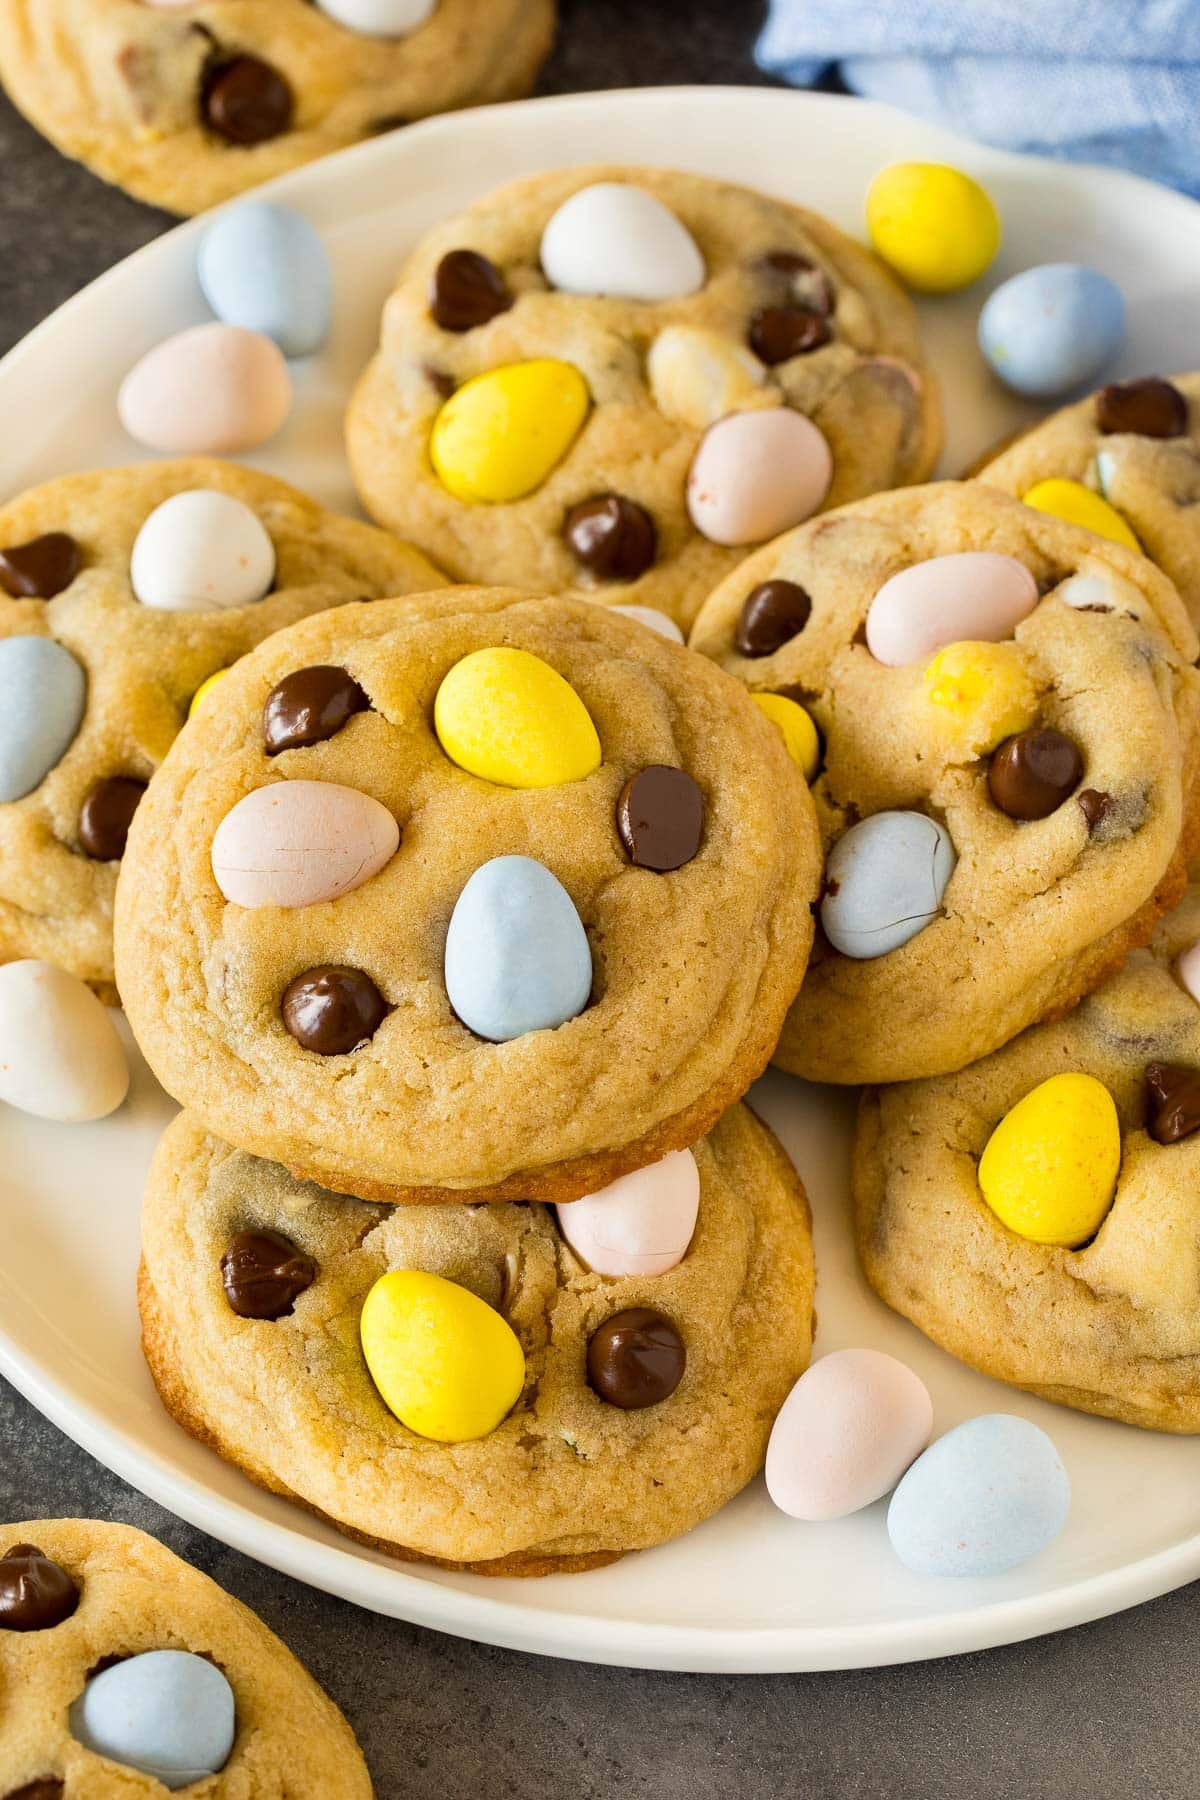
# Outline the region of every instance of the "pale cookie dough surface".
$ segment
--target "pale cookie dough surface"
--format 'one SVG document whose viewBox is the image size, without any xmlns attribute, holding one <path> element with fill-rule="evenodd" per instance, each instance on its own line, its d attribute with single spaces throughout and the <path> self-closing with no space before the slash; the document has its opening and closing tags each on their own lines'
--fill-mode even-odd
<svg viewBox="0 0 1200 1800">
<path fill-rule="evenodd" d="M 409 536 L 459 579 L 582 589 L 607 602 L 655 605 L 686 626 L 708 592 L 745 554 L 710 542 L 693 527 L 684 501 L 688 470 L 706 426 L 730 411 L 787 405 L 812 418 L 829 442 L 835 467 L 826 506 L 927 477 L 940 443 L 940 413 L 934 379 L 925 367 L 912 303 L 878 262 L 819 215 L 745 189 L 692 175 L 640 168 L 591 167 L 540 175 L 501 190 L 427 236 L 411 255 L 384 312 L 381 347 L 359 383 L 347 417 L 348 448 L 361 496 L 370 515 Z M 591 413 L 568 453 L 537 490 L 512 504 L 474 504 L 457 500 L 442 486 L 429 463 L 428 440 L 447 382 L 456 384 L 501 365 L 538 357 L 560 358 L 582 371 L 592 395 Z M 627 182 L 659 198 L 689 229 L 706 263 L 707 281 L 696 294 L 661 303 L 552 291 L 539 265 L 539 244 L 547 221 L 571 194 L 598 181 Z M 757 308 L 787 300 L 786 285 L 762 267 L 765 254 L 798 252 L 828 276 L 836 298 L 830 344 L 768 369 L 747 348 L 748 323 Z M 619 494 L 649 511 L 659 534 L 656 561 L 634 581 L 599 580 L 580 565 L 563 538 L 564 518 L 573 506 L 606 491 Z M 463 248 L 482 253 L 497 267 L 517 301 L 509 310 L 464 333 L 442 331 L 430 316 L 429 285 L 442 255 Z M 656 339 L 669 326 L 703 333 L 671 388 L 668 414 L 652 391 L 646 363 Z"/>
<path fill-rule="evenodd" d="M 642 626 L 587 601 L 524 597 L 505 590 L 452 589 L 418 599 L 342 609 L 278 635 L 239 667 L 181 735 L 136 815 L 118 899 L 118 979 L 139 1042 L 163 1084 L 222 1138 L 341 1190 L 379 1199 L 571 1199 L 697 1138 L 763 1069 L 805 970 L 820 868 L 817 826 L 808 794 L 777 733 L 725 674 Z M 495 1044 L 474 1036 L 452 1012 L 442 973 L 447 924 L 463 886 L 481 864 L 511 853 L 541 860 L 565 887 L 588 933 L 594 972 L 591 1004 L 564 1025 Z M 304 908 L 247 910 L 225 902 L 210 868 L 214 831 L 237 800 L 272 780 L 332 780 L 382 802 L 400 824 L 401 847 L 379 874 L 338 900 Z M 447 758 L 432 728 L 433 700 L 444 676 L 468 652 L 504 643 L 540 656 L 575 688 L 598 730 L 603 763 L 586 779 L 538 789 L 503 788 L 466 773 Z M 705 797 L 705 833 L 696 857 L 669 875 L 632 866 L 616 831 L 615 807 L 627 778 L 656 762 L 686 769 Z M 280 997 L 293 978 L 318 964 L 349 964 L 367 973 L 393 1009 L 367 1044 L 344 1056 L 323 1056 L 302 1048 L 281 1022 Z M 280 678 L 318 663 L 346 667 L 373 703 L 327 742 L 266 757 L 262 705 Z"/>
<path fill-rule="evenodd" d="M 192 5 L 157 8 L 140 0 L 0 0 L 0 76 L 11 99 L 57 147 L 143 200 L 183 213 L 198 212 L 302 163 L 430 113 L 521 97 L 529 91 L 554 38 L 554 0 L 440 0 L 429 20 L 406 38 L 388 39 L 344 27 L 308 0 L 198 0 Z M 262 142 L 246 146 L 231 143 L 204 122 L 203 92 L 212 72 L 235 57 L 248 55 L 268 64 L 292 90 L 294 109 L 290 127 Z"/>
<path fill-rule="evenodd" d="M 879 1295 L 946 1350 L 984 1372 L 1060 1403 L 1146 1427 L 1179 1432 L 1200 1430 L 1200 1134 L 1162 1146 L 1145 1132 L 1145 1068 L 1154 1060 L 1200 1067 L 1200 1009 L 1171 972 L 1174 958 L 1200 937 L 1200 889 L 1193 887 L 1180 907 L 1161 922 L 1149 947 L 1133 952 L 1122 971 L 1063 1020 L 1039 1026 L 958 1075 L 867 1092 L 861 1103 L 854 1166 L 858 1241 L 863 1268 Z M 1121 1121 L 1122 1157 L 1115 1199 L 1095 1238 L 1078 1251 L 1038 1244 L 1010 1232 L 984 1202 L 977 1181 L 977 1162 L 992 1131 L 1011 1107 L 1040 1082 L 1068 1070 L 1094 1075 L 1111 1092 Z"/>
<path fill-rule="evenodd" d="M 113 998 L 112 915 L 119 863 L 94 860 L 82 850 L 78 831 L 82 803 L 97 780 L 121 775 L 146 780 L 166 754 L 200 685 L 280 627 L 361 596 L 401 595 L 444 585 L 444 579 L 425 558 L 376 528 L 326 511 L 284 483 L 233 463 L 191 459 L 66 476 L 29 491 L 0 509 L 0 549 L 64 531 L 78 541 L 83 565 L 71 585 L 50 600 L 0 598 L 0 638 L 30 634 L 52 638 L 77 658 L 87 676 L 87 704 L 79 731 L 62 758 L 29 795 L 0 807 L 0 959 L 43 957 L 90 981 L 107 998 Z M 235 497 L 255 512 L 274 544 L 278 568 L 272 592 L 254 605 L 198 611 L 165 611 L 139 603 L 130 582 L 130 556 L 139 530 L 152 510 L 175 493 L 201 487 Z"/>
<path fill-rule="evenodd" d="M 812 1338 L 813 1262 L 808 1207 L 799 1181 L 774 1137 L 746 1108 L 738 1106 L 694 1150 L 702 1184 L 697 1229 L 683 1262 L 659 1277 L 601 1278 L 577 1259 L 556 1227 L 554 1210 L 538 1205 L 386 1209 L 338 1197 L 214 1140 L 186 1113 L 171 1126 L 155 1158 L 143 1212 L 142 1318 L 146 1354 L 166 1406 L 186 1427 L 261 1484 L 298 1500 L 350 1533 L 394 1554 L 509 1574 L 536 1574 L 598 1565 L 684 1533 L 731 1499 L 760 1470 L 774 1415 L 808 1361 Z M 484 1438 L 448 1445 L 418 1437 L 391 1415 L 372 1384 L 359 1345 L 359 1313 L 376 1278 L 396 1268 L 429 1271 L 464 1285 L 501 1312 L 519 1338 L 526 1358 L 525 1390 L 502 1424 Z M 613 1314 L 641 1305 L 669 1317 L 683 1339 L 687 1361 L 680 1386 L 657 1405 L 629 1411 L 602 1401 L 586 1382 L 587 1339 Z M 231 1236 L 246 1229 L 281 1232 L 318 1263 L 318 1276 L 288 1316 L 273 1322 L 238 1318 L 223 1297 L 220 1261 Z"/>
<path fill-rule="evenodd" d="M 785 536 L 751 558 L 711 597 L 698 620 L 690 643 L 757 690 L 799 689 L 823 736 L 823 764 L 813 790 L 827 850 L 857 820 L 886 809 L 923 811 L 948 828 L 959 856 L 938 918 L 900 948 L 872 960 L 857 961 L 833 951 L 820 932 L 803 988 L 787 1020 L 774 1060 L 808 1079 L 843 1082 L 903 1080 L 962 1068 L 1039 1019 L 1071 1006 L 1149 935 L 1157 917 L 1181 896 L 1194 827 L 1200 691 L 1194 634 L 1174 588 L 1146 559 L 975 483 L 947 483 L 864 502 Z M 924 664 L 890 667 L 875 660 L 862 638 L 867 609 L 884 580 L 920 560 L 969 549 L 1015 556 L 1033 572 L 1043 598 L 1015 632 L 1016 652 L 1038 691 L 1038 723 L 1062 730 L 1082 751 L 1084 771 L 1077 793 L 1041 821 L 1019 822 L 999 811 L 988 794 L 988 761 L 945 737 L 922 688 Z M 812 600 L 806 628 L 772 655 L 748 660 L 733 641 L 743 603 L 757 584 L 775 577 L 800 584 Z M 1079 610 L 1063 602 L 1058 589 L 1075 573 L 1099 575 L 1108 585 L 1112 611 Z M 1107 815 L 1092 832 L 1076 796 L 1087 788 L 1111 797 Z"/>
<path fill-rule="evenodd" d="M 225 1769 L 186 1788 L 191 1800 L 369 1800 L 375 1790 L 348 1722 L 294 1656 L 251 1611 L 149 1536 L 127 1526 L 87 1520 L 55 1519 L 0 1526 L 0 1557 L 16 1545 L 31 1544 L 64 1569 L 80 1589 L 78 1609 L 58 1626 L 27 1631 L 0 1630 L 0 1790 L 6 1795 L 40 1781 L 62 1800 L 149 1800 L 168 1791 L 157 1780 L 85 1749 L 69 1730 L 68 1713 L 98 1663 L 159 1650 L 183 1651 L 209 1658 L 227 1677 L 236 1700 L 237 1736 Z"/>
</svg>

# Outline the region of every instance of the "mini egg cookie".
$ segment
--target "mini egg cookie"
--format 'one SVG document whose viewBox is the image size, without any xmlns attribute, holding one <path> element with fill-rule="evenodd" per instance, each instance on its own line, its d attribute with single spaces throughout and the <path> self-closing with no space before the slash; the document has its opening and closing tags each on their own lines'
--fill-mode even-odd
<svg viewBox="0 0 1200 1800">
<path fill-rule="evenodd" d="M 867 1277 L 881 1297 L 952 1354 L 986 1373 L 1062 1404 L 1162 1431 L 1200 1432 L 1200 1011 L 1200 889 L 1195 886 L 1118 973 L 1063 1020 L 1040 1025 L 957 1075 L 866 1092 L 861 1105 L 853 1168 L 859 1250 Z"/>
<path fill-rule="evenodd" d="M 413 538 L 459 579 L 581 589 L 594 599 L 655 607 L 683 625 L 745 550 L 829 506 L 927 477 L 937 454 L 940 428 L 937 390 L 925 369 L 912 305 L 880 264 L 818 215 L 739 187 L 668 171 L 601 167 L 542 174 L 497 192 L 427 236 L 411 255 L 384 312 L 381 347 L 359 384 L 347 416 L 348 447 L 362 499 L 373 517 Z"/>
<path fill-rule="evenodd" d="M 213 1139 L 186 1112 L 171 1126 L 154 1158 L 144 1208 L 140 1298 L 145 1354 L 165 1405 L 183 1426 L 263 1486 L 297 1500 L 351 1536 L 394 1555 L 509 1576 L 589 1569 L 684 1533 L 730 1500 L 761 1469 L 773 1418 L 808 1361 L 813 1325 L 813 1264 L 807 1201 L 779 1144 L 746 1108 L 735 1107 L 696 1146 L 572 1206 L 383 1208 L 339 1197 Z"/>
<path fill-rule="evenodd" d="M 865 501 L 783 537 L 750 559 L 708 600 L 690 642 L 749 685 L 761 703 L 785 714 L 797 744 L 804 715 L 820 770 L 812 785 L 828 857 L 816 950 L 775 1055 L 781 1067 L 810 1079 L 845 1083 L 902 1080 L 954 1070 L 993 1050 L 1035 1021 L 1066 1010 L 1105 977 L 1181 894 L 1195 826 L 1200 680 L 1194 666 L 1196 639 L 1174 587 L 1140 554 L 1027 507 L 980 483 L 948 483 Z"/>
<path fill-rule="evenodd" d="M 126 1525 L 57 1518 L 0 1526 L 0 1787 L 9 1800 L 119 1800 L 195 1787 L 212 1800 L 368 1800 L 375 1791 L 353 1732 L 341 1713 L 288 1649 L 249 1609 L 152 1538 Z"/>
<path fill-rule="evenodd" d="M 28 0 L 0 0 L 0 77 L 12 102 L 60 149 L 139 198 L 180 213 L 196 213 L 300 164 L 428 114 L 526 95 L 554 38 L 554 0 L 274 0 Z"/>
<path fill-rule="evenodd" d="M 763 1069 L 805 970 L 820 869 L 816 819 L 802 777 L 738 682 L 642 625 L 585 601 L 526 597 L 504 590 L 452 589 L 419 598 L 341 609 L 277 635 L 236 669 L 180 736 L 136 817 L 118 899 L 118 982 L 141 1046 L 166 1088 L 224 1139 L 338 1190 L 378 1200 L 572 1199 L 696 1139 Z"/>
<path fill-rule="evenodd" d="M 111 931 L 117 872 L 129 823 L 150 777 L 209 681 L 265 637 L 302 617 L 363 596 L 404 594 L 443 585 L 443 578 L 424 558 L 381 531 L 328 512 L 276 479 L 230 463 L 196 459 L 70 475 L 32 489 L 0 509 L 0 945 L 0 961 L 38 957 L 57 963 L 114 998 Z"/>
<path fill-rule="evenodd" d="M 978 466 L 977 477 L 1051 513 L 1065 511 L 1094 530 L 1137 545 L 1173 580 L 1195 625 L 1200 623 L 1200 374 L 1190 373 L 1165 378 L 1150 377 L 1114 384 L 1050 416 Z"/>
</svg>

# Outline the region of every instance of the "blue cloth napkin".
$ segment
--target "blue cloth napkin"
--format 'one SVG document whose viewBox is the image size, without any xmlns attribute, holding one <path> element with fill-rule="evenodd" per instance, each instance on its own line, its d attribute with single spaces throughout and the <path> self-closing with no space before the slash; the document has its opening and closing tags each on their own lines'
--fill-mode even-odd
<svg viewBox="0 0 1200 1800">
<path fill-rule="evenodd" d="M 899 106 L 962 133 L 1002 147 L 1124 167 L 1200 195 L 1200 0 L 876 0 L 774 0 L 756 50 L 760 67 L 803 87 L 833 69 L 852 91 Z"/>
</svg>

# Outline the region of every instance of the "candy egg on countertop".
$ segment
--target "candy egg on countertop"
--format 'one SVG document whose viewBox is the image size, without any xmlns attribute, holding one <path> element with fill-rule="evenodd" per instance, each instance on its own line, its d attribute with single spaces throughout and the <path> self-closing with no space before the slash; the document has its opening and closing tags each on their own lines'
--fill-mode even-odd
<svg viewBox="0 0 1200 1800">
<path fill-rule="evenodd" d="M 559 207 L 547 223 L 541 241 L 540 262 L 550 286 L 564 292 L 662 302 L 692 294 L 702 287 L 707 276 L 704 260 L 690 232 L 665 204 L 647 191 L 626 183 L 599 182 L 578 190 Z"/>
<path fill-rule="evenodd" d="M 607 1277 L 663 1275 L 684 1259 L 694 1234 L 700 1201 L 700 1176 L 691 1150 L 674 1151 L 656 1163 L 621 1177 L 596 1193 L 556 1208 L 559 1229 L 574 1253 L 594 1272 Z"/>
<path fill-rule="evenodd" d="M 610 610 L 636 620 L 670 641 L 680 644 L 685 643 L 684 634 L 677 624 L 665 614 L 653 607 L 631 603 L 611 606 Z"/>
<path fill-rule="evenodd" d="M 519 1398 L 525 1379 L 525 1358 L 519 1341 L 506 1319 L 470 1290 L 439 1275 L 416 1270 L 395 1270 L 380 1277 L 368 1293 L 360 1317 L 360 1335 L 367 1366 L 384 1403 L 400 1422 L 419 1435 L 440 1442 L 460 1442 L 480 1438 L 495 1430 Z"/>
<path fill-rule="evenodd" d="M 194 489 L 176 493 L 154 509 L 140 527 L 131 556 L 130 577 L 135 596 L 144 606 L 173 611 L 222 609 L 255 603 L 268 593 L 275 578 L 276 558 L 273 543 L 256 514 L 240 500 L 211 489 Z"/>
<path fill-rule="evenodd" d="M 82 980 L 48 962 L 22 959 L 0 966 L 0 1100 L 32 1115 L 62 1122 L 85 1122 L 103 1118 L 120 1106 L 129 1088 L 129 1069 L 124 1049 L 108 1010 Z"/>
<path fill-rule="evenodd" d="M 1027 269 L 1001 284 L 988 298 L 978 320 L 978 338 L 981 351 L 994 372 L 1013 391 L 1032 398 L 1054 399 L 1085 385 L 1092 385 L 1119 349 L 1125 331 L 1125 304 L 1121 292 L 1109 278 L 1085 265 L 1053 263 Z"/>
<path fill-rule="evenodd" d="M 774 1503 L 793 1518 L 815 1521 L 842 1518 L 878 1500 L 890 1491 L 930 1440 L 933 1418 L 932 1398 L 921 1379 L 897 1359 L 874 1349 L 845 1349 L 828 1354 L 813 1364 L 796 1382 L 776 1418 L 766 1454 L 766 1485 Z"/>
<path fill-rule="evenodd" d="M 274 342 L 286 357 L 308 356 L 322 345 L 329 329 L 332 301 L 332 271 L 321 236 L 304 216 L 290 208 L 261 201 L 246 201 L 218 214 L 202 235 L 197 258 L 198 280 L 208 304 L 221 322 L 263 334 Z"/>
<path fill-rule="evenodd" d="M 866 202 L 867 225 L 872 248 L 911 287 L 921 292 L 942 293 L 957 291 L 977 279 L 993 261 L 1000 243 L 1000 222 L 993 203 L 984 188 L 962 170 L 940 163 L 912 161 L 892 164 L 879 171 L 871 183 Z"/>
<path fill-rule="evenodd" d="M 459 1019 L 480 1038 L 503 1043 L 532 1031 L 555 1028 L 578 1015 L 587 1005 L 593 977 L 591 952 L 580 916 L 564 887 L 544 865 L 524 856 L 500 856 L 479 867 L 465 884 L 452 912 L 445 947 L 444 970 L 448 998 Z"/>
<path fill-rule="evenodd" d="M 1011 1108 L 993 1131 L 979 1161 L 978 1180 L 984 1200 L 1008 1229 L 1035 1242 L 1074 1248 L 1094 1237 L 1112 1205 L 1121 1157 L 1121 1131 L 1115 1104 L 1107 1088 L 1092 1075 L 1068 1070 L 1043 1081 Z"/>
<path fill-rule="evenodd" d="M 116 404 L 123 428 L 140 443 L 167 454 L 231 454 L 248 450 L 266 441 L 282 427 L 291 409 L 293 385 L 279 346 L 260 333 L 223 322 L 192 327 L 166 339 L 145 354 L 123 379 Z"/>
<path fill-rule="evenodd" d="M 888 1508 L 888 1531 L 895 1553 L 912 1572 L 925 1575 L 975 1577 L 996 1575 L 1021 1565 L 1047 1547 L 1064 1530 L 1070 1507 L 1070 1483 L 1053 1441 L 1038 1427 L 1016 1415 L 990 1414 L 968 1420 L 934 1442 L 903 1476 Z"/>
<path fill-rule="evenodd" d="M 297 908 L 333 900 L 356 889 L 377 874 L 395 854 L 401 838 L 396 820 L 381 803 L 357 789 L 322 781 L 284 780 L 251 791 L 226 814 L 214 834 L 211 856 L 214 877 L 226 900 L 247 908 L 270 906 Z"/>
<path fill-rule="evenodd" d="M 431 17 L 439 0 L 317 0 L 320 9 L 340 24 L 363 34 L 389 38 L 401 38 L 415 31 Z"/>
<path fill-rule="evenodd" d="M 584 377 L 572 364 L 548 357 L 498 367 L 469 379 L 446 400 L 434 422 L 428 451 L 435 471 L 447 491 L 460 501 L 496 504 L 514 502 L 539 488 L 572 446 L 587 417 L 591 397 Z"/>
<path fill-rule="evenodd" d="M 0 639 L 0 686 L 6 698 L 0 713 L 0 802 L 15 802 L 36 789 L 69 749 L 80 727 L 86 706 L 87 678 L 78 660 L 54 639 L 31 635 L 19 635 Z"/>
<path fill-rule="evenodd" d="M 1048 515 L 1085 528 L 1136 551 L 1141 549 L 1139 541 L 1122 514 L 1103 497 L 1074 479 L 1052 477 L 1039 482 L 1022 495 L 1023 503 Z"/>
<path fill-rule="evenodd" d="M 205 1656 L 177 1650 L 158 1650 L 130 1656 L 93 1676 L 70 1709 L 69 1721 L 73 1736 L 91 1752 L 150 1776 L 173 1792 L 221 1772 L 232 1753 L 236 1732 L 236 1705 L 231 1685 L 222 1671 Z"/>
<path fill-rule="evenodd" d="M 868 609 L 865 628 L 867 647 L 876 660 L 892 667 L 922 662 L 949 643 L 971 640 L 995 642 L 1011 637 L 1016 627 L 1038 604 L 1038 588 L 1033 574 L 1020 560 L 1002 553 L 972 551 L 947 554 L 912 564 L 888 578 L 878 590 Z"/>
<path fill-rule="evenodd" d="M 940 823 L 918 812 L 886 810 L 866 818 L 846 831 L 833 847 L 827 862 L 825 895 L 820 908 L 821 924 L 830 943 L 845 955 L 864 961 L 899 948 L 936 919 L 957 859 L 950 835 Z"/>
<path fill-rule="evenodd" d="M 828 442 L 811 420 L 787 406 L 731 413 L 710 427 L 699 444 L 687 480 L 687 507 L 694 526 L 705 536 L 719 545 L 736 546 L 765 541 L 805 521 L 822 506 L 832 478 L 832 458 Z"/>
<path fill-rule="evenodd" d="M 515 788 L 534 788 L 581 780 L 601 766 L 601 745 L 590 715 L 572 685 L 540 657 L 516 647 L 494 646 L 471 652 L 452 667 L 439 685 L 434 708 L 435 732 L 448 757 L 467 772 L 494 783 Z"/>
</svg>

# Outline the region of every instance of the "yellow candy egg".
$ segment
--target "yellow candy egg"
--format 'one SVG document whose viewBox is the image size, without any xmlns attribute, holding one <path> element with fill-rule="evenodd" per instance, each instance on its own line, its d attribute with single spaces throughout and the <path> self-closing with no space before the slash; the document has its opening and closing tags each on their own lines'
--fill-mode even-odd
<svg viewBox="0 0 1200 1800">
<path fill-rule="evenodd" d="M 216 687 L 231 671 L 227 668 L 217 670 L 203 681 L 192 697 L 187 711 L 190 719 L 206 701 Z"/>
<path fill-rule="evenodd" d="M 499 503 L 516 501 L 539 487 L 568 451 L 586 419 L 590 403 L 589 387 L 576 367 L 563 361 L 541 358 L 501 367 L 470 379 L 447 400 L 434 421 L 429 452 L 436 472 L 448 492 L 461 501 Z"/>
<path fill-rule="evenodd" d="M 583 779 L 601 765 L 601 748 L 596 729 L 584 704 L 569 683 L 540 657 L 521 649 L 501 646 L 473 651 L 456 664 L 443 679 L 435 699 L 434 720 L 438 738 L 450 759 L 468 772 L 493 783 L 516 788 L 539 788 Z"/>
<path fill-rule="evenodd" d="M 820 740 L 815 724 L 803 706 L 783 695 L 771 693 L 755 693 L 750 696 L 765 716 L 778 726 L 782 733 L 788 753 L 800 768 L 806 780 L 811 782 L 817 773 L 820 761 Z"/>
<path fill-rule="evenodd" d="M 926 162 L 905 162 L 888 165 L 875 176 L 868 193 L 866 208 L 868 232 L 873 249 L 909 286 L 921 292 L 938 293 L 957 291 L 975 281 L 992 263 L 1000 244 L 1000 221 L 989 195 L 971 176 L 949 165 Z"/>
<path fill-rule="evenodd" d="M 1065 478 L 1050 478 L 1036 484 L 1022 496 L 1025 504 L 1043 513 L 1086 528 L 1099 535 L 1137 551 L 1141 549 L 1139 541 L 1123 516 L 1105 499 L 1078 481 Z"/>
<path fill-rule="evenodd" d="M 921 689 L 939 735 L 971 754 L 984 755 L 997 747 L 1005 738 L 1027 729 L 1037 718 L 1038 692 L 1015 645 L 972 641 L 947 644 L 926 666 Z"/>
<path fill-rule="evenodd" d="M 439 1442 L 459 1442 L 483 1437 L 495 1429 L 515 1404 L 524 1386 L 525 1360 L 518 1338 L 501 1315 L 465 1287 L 432 1273 L 402 1269 L 381 1276 L 368 1293 L 360 1319 L 361 1344 L 371 1377 L 389 1410 L 414 1433 Z"/>
<path fill-rule="evenodd" d="M 978 1179 L 985 1202 L 1010 1230 L 1035 1242 L 1073 1248 L 1092 1238 L 1111 1208 L 1121 1157 L 1121 1137 L 1116 1108 L 1108 1089 L 1093 1076 L 1072 1072 L 1053 1076 L 1029 1092 L 1005 1115 L 990 1137 L 979 1164 Z"/>
</svg>

